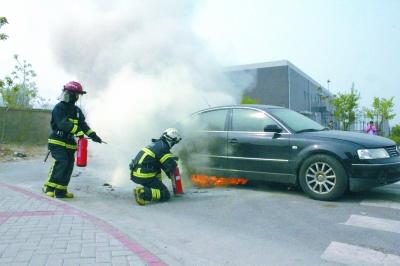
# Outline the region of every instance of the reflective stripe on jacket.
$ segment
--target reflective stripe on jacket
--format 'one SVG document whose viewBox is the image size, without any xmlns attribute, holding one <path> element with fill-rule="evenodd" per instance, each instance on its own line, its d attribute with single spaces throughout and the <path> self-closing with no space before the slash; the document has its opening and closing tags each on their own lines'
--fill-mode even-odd
<svg viewBox="0 0 400 266">
<path fill-rule="evenodd" d="M 65 142 L 53 139 L 48 139 L 48 143 L 51 144 L 62 146 L 67 148 L 68 149 L 77 149 L 77 145 L 75 144 L 68 144 Z"/>
<path fill-rule="evenodd" d="M 173 158 L 172 154 L 168 145 L 163 139 L 153 140 L 153 143 L 142 149 L 136 156 L 134 160 L 134 167 L 131 173 L 134 176 L 140 178 L 152 178 L 156 177 L 161 178 L 161 169 L 169 176 L 172 170 L 174 170 L 177 165 L 176 161 Z"/>
</svg>

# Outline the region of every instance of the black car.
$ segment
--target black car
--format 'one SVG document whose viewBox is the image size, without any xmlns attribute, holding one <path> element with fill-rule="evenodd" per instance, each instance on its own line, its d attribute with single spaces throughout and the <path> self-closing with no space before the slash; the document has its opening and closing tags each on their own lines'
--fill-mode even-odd
<svg viewBox="0 0 400 266">
<path fill-rule="evenodd" d="M 383 137 L 360 133 L 332 130 L 325 128 L 316 122 L 294 111 L 277 106 L 257 105 L 234 105 L 210 108 L 192 114 L 190 125 L 185 125 L 191 132 L 186 132 L 183 146 L 186 155 L 190 155 L 186 160 L 190 173 L 200 173 L 208 175 L 245 178 L 249 180 L 261 180 L 301 185 L 302 190 L 312 198 L 320 200 L 333 200 L 339 198 L 347 191 L 359 191 L 382 185 L 393 183 L 400 180 L 400 162 L 399 149 L 393 141 Z"/>
</svg>

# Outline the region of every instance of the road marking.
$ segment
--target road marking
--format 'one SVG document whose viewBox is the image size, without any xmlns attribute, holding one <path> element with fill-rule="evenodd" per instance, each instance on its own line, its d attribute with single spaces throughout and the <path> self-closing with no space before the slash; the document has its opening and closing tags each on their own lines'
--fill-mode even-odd
<svg viewBox="0 0 400 266">
<path fill-rule="evenodd" d="M 366 228 L 377 230 L 381 230 L 396 233 L 400 233 L 400 221 L 387 219 L 378 218 L 366 216 L 355 215 L 351 215 L 349 219 L 343 224 L 347 225 L 356 226 Z"/>
<path fill-rule="evenodd" d="M 362 205 L 369 206 L 380 207 L 396 209 L 400 210 L 400 202 L 389 201 L 385 200 L 365 200 L 360 203 Z"/>
<path fill-rule="evenodd" d="M 378 265 L 382 266 L 389 265 L 400 265 L 400 256 L 388 254 L 371 249 L 338 242 L 331 242 L 328 247 L 320 257 L 324 260 L 334 262 L 341 263 L 345 265 L 370 266 Z"/>
</svg>

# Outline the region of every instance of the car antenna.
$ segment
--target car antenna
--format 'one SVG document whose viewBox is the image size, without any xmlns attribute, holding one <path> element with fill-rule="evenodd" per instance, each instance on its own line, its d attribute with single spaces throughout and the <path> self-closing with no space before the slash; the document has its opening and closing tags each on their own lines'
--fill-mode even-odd
<svg viewBox="0 0 400 266">
<path fill-rule="evenodd" d="M 208 102 L 206 98 L 202 95 L 201 96 L 208 106 L 208 107 L 212 107 L 211 106 Z"/>
</svg>

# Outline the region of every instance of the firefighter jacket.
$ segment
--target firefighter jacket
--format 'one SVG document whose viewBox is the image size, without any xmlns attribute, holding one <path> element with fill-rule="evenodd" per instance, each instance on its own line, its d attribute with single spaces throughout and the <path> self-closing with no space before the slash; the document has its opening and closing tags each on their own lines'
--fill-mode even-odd
<svg viewBox="0 0 400 266">
<path fill-rule="evenodd" d="M 140 178 L 155 178 L 153 177 L 161 178 L 161 169 L 171 178 L 171 173 L 177 166 L 176 160 L 174 159 L 169 146 L 165 140 L 161 139 L 156 140 L 152 140 L 152 144 L 149 145 L 141 150 L 136 156 L 132 162 L 130 166 L 131 170 L 131 175 Z"/>
<path fill-rule="evenodd" d="M 48 142 L 49 144 L 53 144 L 63 146 L 69 149 L 76 149 L 77 147 L 76 142 L 74 136 L 79 137 L 83 137 L 84 133 L 88 136 L 95 133 L 90 128 L 85 121 L 85 117 L 82 112 L 80 108 L 73 103 L 67 103 L 61 100 L 54 108 L 52 112 L 51 122 L 50 122 L 52 131 L 49 137 Z"/>
</svg>

